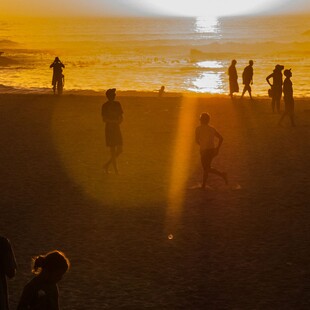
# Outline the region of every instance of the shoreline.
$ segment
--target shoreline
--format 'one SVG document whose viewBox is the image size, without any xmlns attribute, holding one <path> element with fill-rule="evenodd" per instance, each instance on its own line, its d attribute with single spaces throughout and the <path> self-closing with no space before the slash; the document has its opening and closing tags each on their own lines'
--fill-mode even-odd
<svg viewBox="0 0 310 310">
<path fill-rule="evenodd" d="M 156 97 L 160 98 L 179 97 L 211 98 L 224 98 L 230 99 L 228 92 L 226 93 L 213 93 L 193 92 L 175 91 L 167 92 L 161 97 L 158 96 L 158 91 L 144 90 L 117 90 L 117 96 L 122 97 Z M 16 88 L 10 86 L 0 85 L 0 95 L 54 95 L 51 88 Z M 106 89 L 102 90 L 80 89 L 72 89 L 68 90 L 65 90 L 61 96 L 75 95 L 78 96 L 93 96 L 95 97 L 100 96 L 105 96 Z M 259 100 L 272 100 L 268 96 L 254 95 L 253 94 L 253 98 Z M 294 96 L 294 100 L 310 100 L 310 97 L 304 96 Z M 236 100 L 240 100 L 241 92 L 234 96 Z M 244 100 L 250 99 L 245 95 Z"/>
</svg>

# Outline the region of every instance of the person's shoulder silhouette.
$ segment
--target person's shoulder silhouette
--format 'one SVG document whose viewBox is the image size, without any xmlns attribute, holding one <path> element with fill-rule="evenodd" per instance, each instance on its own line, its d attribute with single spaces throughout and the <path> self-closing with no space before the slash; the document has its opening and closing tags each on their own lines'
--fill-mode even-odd
<svg viewBox="0 0 310 310">
<path fill-rule="evenodd" d="M 13 278 L 15 275 L 17 266 L 13 250 L 11 245 L 8 239 L 2 236 L 0 236 L 0 287 L 1 291 L 0 298 L 0 309 L 3 310 L 1 309 L 7 310 L 8 308 L 8 299 L 7 278 Z"/>
</svg>

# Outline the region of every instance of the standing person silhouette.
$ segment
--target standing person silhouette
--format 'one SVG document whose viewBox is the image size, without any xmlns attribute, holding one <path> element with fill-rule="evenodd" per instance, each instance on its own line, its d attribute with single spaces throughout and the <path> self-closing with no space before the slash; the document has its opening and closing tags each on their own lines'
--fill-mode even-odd
<svg viewBox="0 0 310 310">
<path fill-rule="evenodd" d="M 293 88 L 291 79 L 292 75 L 291 69 L 287 70 L 284 70 L 285 79 L 283 85 L 283 90 L 285 107 L 285 111 L 281 117 L 279 121 L 280 126 L 282 122 L 286 115 L 290 118 L 292 127 L 295 127 L 294 114 L 294 107 Z"/>
<path fill-rule="evenodd" d="M 228 70 L 229 80 L 230 96 L 233 101 L 233 93 L 235 92 L 239 92 L 238 77 L 236 67 L 237 62 L 236 60 L 232 60 L 231 65 L 230 65 Z"/>
<path fill-rule="evenodd" d="M 8 239 L 2 236 L 0 236 L 0 309 L 3 310 L 8 310 L 9 308 L 8 295 L 7 278 L 12 278 L 15 276 L 17 267 L 15 258 L 13 250 L 10 243 Z"/>
<path fill-rule="evenodd" d="M 165 86 L 161 86 L 161 87 L 158 91 L 158 96 L 161 97 L 164 95 L 165 91 Z"/>
<path fill-rule="evenodd" d="M 242 76 L 244 87 L 242 94 L 240 99 L 242 99 L 246 91 L 250 92 L 249 93 L 250 99 L 253 100 L 251 93 L 251 86 L 253 83 L 253 64 L 254 64 L 253 60 L 250 60 L 248 66 L 246 66 L 243 72 Z"/>
<path fill-rule="evenodd" d="M 58 291 L 57 283 L 61 280 L 63 276 L 67 271 L 70 265 L 69 261 L 62 252 L 55 250 L 44 255 L 36 257 L 34 260 L 33 268 L 32 272 L 36 275 L 33 279 L 28 282 L 24 288 L 18 304 L 17 310 L 44 309 L 59 310 Z"/>
<path fill-rule="evenodd" d="M 109 167 L 112 163 L 115 173 L 118 174 L 118 170 L 116 158 L 122 153 L 122 149 L 123 141 L 121 132 L 120 125 L 123 120 L 123 110 L 119 101 L 115 101 L 116 94 L 116 90 L 117 89 L 113 88 L 106 91 L 106 96 L 109 100 L 103 104 L 101 111 L 102 119 L 105 124 L 105 132 L 106 144 L 110 149 L 111 158 L 104 164 L 104 169 L 106 173 L 109 173 Z"/>
<path fill-rule="evenodd" d="M 52 82 L 54 95 L 56 92 L 56 90 L 57 88 L 58 94 L 61 94 L 63 89 L 63 85 L 64 77 L 62 68 L 65 68 L 65 66 L 60 60 L 57 56 L 54 61 L 50 66 L 50 68 L 53 68 L 53 73 Z"/>
<path fill-rule="evenodd" d="M 277 64 L 275 68 L 271 74 L 266 77 L 267 84 L 268 83 L 271 87 L 272 100 L 271 103 L 272 107 L 272 111 L 275 112 L 275 108 L 276 108 L 278 113 L 280 113 L 280 104 L 282 93 L 282 88 L 283 80 L 282 71 L 284 68 L 284 66 Z M 273 79 L 273 83 L 271 85 L 270 81 L 271 77 Z"/>
<path fill-rule="evenodd" d="M 200 150 L 201 162 L 203 168 L 203 172 L 202 189 L 206 188 L 206 183 L 209 173 L 215 174 L 219 176 L 224 180 L 227 185 L 228 183 L 227 178 L 227 174 L 219 171 L 211 166 L 213 160 L 218 154 L 221 146 L 223 142 L 223 138 L 221 134 L 213 127 L 209 126 L 210 119 L 210 115 L 205 112 L 200 115 L 200 126 L 196 127 L 195 136 L 196 143 L 200 146 Z M 215 146 L 215 138 L 217 138 L 219 143 Z"/>
</svg>

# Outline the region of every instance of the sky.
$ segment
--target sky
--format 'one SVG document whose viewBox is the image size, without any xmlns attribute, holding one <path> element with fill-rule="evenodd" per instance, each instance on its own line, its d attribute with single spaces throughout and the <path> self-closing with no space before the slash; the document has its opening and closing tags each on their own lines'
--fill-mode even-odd
<svg viewBox="0 0 310 310">
<path fill-rule="evenodd" d="M 26 0 L 0 0 L 0 16 L 10 16 L 14 15 L 19 16 L 73 16 L 94 15 L 98 16 L 111 15 L 136 15 L 140 16 L 165 15 L 189 16 L 206 15 L 234 15 L 260 13 L 305 13 L 310 14 L 310 0 L 304 0 L 227 0 L 132 0 Z"/>
</svg>

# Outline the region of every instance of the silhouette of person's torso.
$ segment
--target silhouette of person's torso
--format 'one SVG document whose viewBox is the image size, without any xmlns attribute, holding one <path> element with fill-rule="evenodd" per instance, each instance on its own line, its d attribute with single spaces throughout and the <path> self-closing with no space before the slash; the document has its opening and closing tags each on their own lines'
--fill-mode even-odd
<svg viewBox="0 0 310 310">
<path fill-rule="evenodd" d="M 252 82 L 253 74 L 253 67 L 249 65 L 246 67 L 245 68 L 243 72 L 242 79 L 243 77 L 243 84 L 250 84 L 251 80 Z"/>
</svg>

